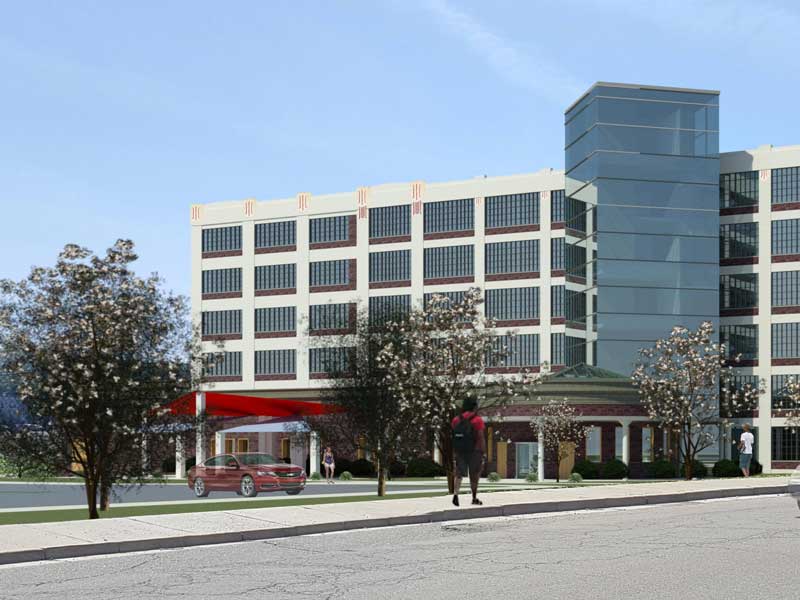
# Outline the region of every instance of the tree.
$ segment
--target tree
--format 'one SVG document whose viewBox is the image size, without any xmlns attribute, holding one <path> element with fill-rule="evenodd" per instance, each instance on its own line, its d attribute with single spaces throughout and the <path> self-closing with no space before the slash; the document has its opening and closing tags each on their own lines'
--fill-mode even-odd
<svg viewBox="0 0 800 600">
<path fill-rule="evenodd" d="M 726 345 L 713 342 L 713 324 L 704 321 L 695 332 L 680 326 L 674 328 L 668 338 L 657 340 L 653 348 L 640 349 L 640 361 L 632 375 L 632 382 L 638 389 L 642 403 L 649 417 L 677 436 L 684 465 L 685 478 L 691 479 L 693 462 L 701 451 L 718 442 L 721 429 L 726 426 L 731 415 L 754 408 L 762 389 L 748 384 L 736 385 L 732 365 L 739 361 L 739 356 L 729 357 Z"/>
<path fill-rule="evenodd" d="M 137 257 L 131 241 L 119 240 L 102 257 L 76 245 L 66 245 L 52 268 L 33 268 L 28 278 L 20 282 L 0 281 L 0 369 L 9 373 L 17 385 L 17 393 L 29 417 L 22 423 L 10 423 L 0 426 L 0 447 L 24 454 L 34 463 L 57 472 L 72 474 L 84 478 L 89 518 L 98 518 L 97 498 L 106 509 L 114 482 L 140 483 L 147 474 L 146 457 L 167 447 L 170 439 L 188 435 L 190 423 L 181 423 L 164 409 L 164 404 L 190 389 L 192 336 L 185 298 L 162 291 L 159 277 L 138 278 L 130 268 Z"/>
<path fill-rule="evenodd" d="M 560 467 L 563 460 L 572 454 L 574 447 L 585 439 L 588 429 L 579 419 L 580 413 L 564 399 L 560 400 L 552 399 L 542 407 L 540 416 L 532 418 L 531 427 L 538 432 L 540 446 L 545 451 L 551 452 L 556 458 L 556 480 L 560 481 Z M 544 473 L 538 475 L 543 479 Z"/>
<path fill-rule="evenodd" d="M 308 419 L 311 428 L 320 433 L 323 442 L 330 443 L 339 450 L 354 450 L 363 444 L 370 449 L 375 461 L 378 478 L 377 496 L 386 495 L 386 481 L 391 463 L 401 456 L 418 451 L 425 445 L 421 443 L 422 437 L 413 427 L 415 419 L 390 386 L 385 365 L 376 360 L 381 351 L 390 344 L 397 344 L 398 328 L 389 327 L 383 322 L 370 322 L 368 314 L 362 311 L 357 318 L 356 332 L 348 342 L 354 348 L 349 363 L 345 370 L 328 369 L 331 374 L 329 386 L 322 391 L 322 399 L 339 407 L 341 412 Z M 402 321 L 403 316 L 398 316 L 398 322 Z"/>
<path fill-rule="evenodd" d="M 412 310 L 404 320 L 386 323 L 392 341 L 378 353 L 378 364 L 385 370 L 388 387 L 398 399 L 400 409 L 415 417 L 414 431 L 430 431 L 441 454 L 451 494 L 453 490 L 453 450 L 450 424 L 466 398 L 474 398 L 483 414 L 495 412 L 510 402 L 515 393 L 514 377 L 492 375 L 492 368 L 503 370 L 513 338 L 513 333 L 505 340 L 493 331 L 494 322 L 484 317 L 479 309 L 483 301 L 479 288 L 472 288 L 464 293 L 463 299 L 435 295 L 423 309 Z"/>
<path fill-rule="evenodd" d="M 800 427 L 800 378 L 794 377 L 789 377 L 783 389 L 777 391 L 781 400 L 778 408 L 786 419 L 786 424 L 791 427 Z"/>
</svg>

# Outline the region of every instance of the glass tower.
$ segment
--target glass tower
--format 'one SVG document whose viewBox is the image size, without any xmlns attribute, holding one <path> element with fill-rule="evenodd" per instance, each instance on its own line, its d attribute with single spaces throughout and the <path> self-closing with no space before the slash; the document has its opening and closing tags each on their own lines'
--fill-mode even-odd
<svg viewBox="0 0 800 600">
<path fill-rule="evenodd" d="M 719 294 L 719 191 L 718 92 L 610 83 L 597 83 L 565 112 L 567 318 L 566 351 L 568 364 L 584 362 L 626 375 L 631 373 L 640 348 L 650 346 L 654 340 L 667 336 L 675 324 L 693 328 L 706 319 L 718 326 Z"/>
</svg>

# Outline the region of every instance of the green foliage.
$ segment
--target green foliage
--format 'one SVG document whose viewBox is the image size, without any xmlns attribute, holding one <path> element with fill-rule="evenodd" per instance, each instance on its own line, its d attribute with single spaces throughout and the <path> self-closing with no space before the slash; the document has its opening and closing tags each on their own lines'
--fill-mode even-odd
<svg viewBox="0 0 800 600">
<path fill-rule="evenodd" d="M 573 474 L 577 473 L 581 475 L 582 479 L 598 479 L 600 472 L 600 464 L 584 459 L 575 462 L 572 471 Z"/>
<path fill-rule="evenodd" d="M 572 472 L 570 476 L 568 481 L 571 483 L 579 483 L 583 482 L 584 479 L 579 472 Z"/>
<path fill-rule="evenodd" d="M 431 477 L 442 476 L 446 473 L 443 467 L 428 457 L 417 457 L 408 462 L 406 473 L 407 477 Z"/>
<path fill-rule="evenodd" d="M 628 476 L 628 469 L 624 462 L 618 459 L 614 458 L 602 464 L 600 468 L 600 477 L 603 479 L 622 479 Z"/>
<path fill-rule="evenodd" d="M 646 473 L 648 477 L 656 479 L 665 479 L 677 477 L 677 469 L 673 463 L 665 459 L 659 459 L 651 463 L 646 468 Z"/>
<path fill-rule="evenodd" d="M 501 476 L 496 472 L 492 472 L 488 474 L 487 479 L 488 481 L 493 482 L 498 482 L 501 480 Z"/>
<path fill-rule="evenodd" d="M 538 476 L 538 472 L 534 470 L 532 470 L 526 475 L 525 480 L 528 483 L 534 483 L 538 482 L 539 478 Z"/>
<path fill-rule="evenodd" d="M 692 478 L 705 478 L 708 474 L 708 470 L 706 466 L 700 461 L 696 459 L 692 461 L 692 470 L 691 474 Z M 687 474 L 687 466 L 685 463 L 682 468 L 682 474 L 685 478 Z"/>
<path fill-rule="evenodd" d="M 348 459 L 342 458 L 335 458 L 335 466 L 336 472 L 351 471 L 352 462 Z"/>
<path fill-rule="evenodd" d="M 711 470 L 714 477 L 736 477 L 741 476 L 741 472 L 738 466 L 734 461 L 727 459 L 723 459 L 716 462 Z"/>
<path fill-rule="evenodd" d="M 376 474 L 376 469 L 373 463 L 365 459 L 359 459 L 352 462 L 349 470 L 354 477 L 374 477 Z"/>
<path fill-rule="evenodd" d="M 318 481 L 322 479 L 322 477 L 320 473 L 318 472 L 313 472 L 310 476 L 309 478 L 314 481 Z"/>
<path fill-rule="evenodd" d="M 353 475 L 348 471 L 344 471 L 339 474 L 339 479 L 344 481 L 348 481 L 353 479 Z"/>
<path fill-rule="evenodd" d="M 395 461 L 390 464 L 389 470 L 389 474 L 391 478 L 396 478 L 403 477 L 406 473 L 406 466 L 403 462 Z"/>
<path fill-rule="evenodd" d="M 751 475 L 758 475 L 763 473 L 763 467 L 754 457 L 751 461 L 749 471 Z"/>
</svg>

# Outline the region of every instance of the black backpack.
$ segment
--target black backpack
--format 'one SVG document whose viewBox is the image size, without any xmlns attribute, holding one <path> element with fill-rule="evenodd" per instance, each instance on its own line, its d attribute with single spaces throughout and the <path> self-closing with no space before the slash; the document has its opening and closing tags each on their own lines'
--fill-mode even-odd
<svg viewBox="0 0 800 600">
<path fill-rule="evenodd" d="M 475 440 L 474 429 L 471 420 L 474 416 L 474 413 L 467 417 L 460 415 L 457 422 L 453 428 L 453 446 L 456 453 L 461 454 L 470 454 L 474 451 L 475 445 Z"/>
</svg>

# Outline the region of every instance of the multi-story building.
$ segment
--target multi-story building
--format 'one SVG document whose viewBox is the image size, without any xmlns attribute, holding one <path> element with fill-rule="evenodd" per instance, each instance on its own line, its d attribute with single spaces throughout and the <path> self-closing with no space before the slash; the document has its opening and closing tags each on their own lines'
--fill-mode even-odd
<svg viewBox="0 0 800 600">
<path fill-rule="evenodd" d="M 553 396 L 568 391 L 594 426 L 579 455 L 595 459 L 622 458 L 634 473 L 671 443 L 645 416 L 627 382 L 637 350 L 666 335 L 675 324 L 693 327 L 707 319 L 717 324 L 721 338 L 745 358 L 736 371 L 741 378 L 763 379 L 767 389 L 756 412 L 745 419 L 756 427 L 757 459 L 769 470 L 787 469 L 800 463 L 800 440 L 780 413 L 782 383 L 788 375 L 800 375 L 800 146 L 719 154 L 718 92 L 598 83 L 566 111 L 566 172 L 547 168 L 532 174 L 438 183 L 415 182 L 369 186 L 350 192 L 267 201 L 245 200 L 192 206 L 192 311 L 210 353 L 223 340 L 226 359 L 207 373 L 215 391 L 287 398 L 315 398 L 326 383 L 325 367 L 343 358 L 358 309 L 375 314 L 421 305 L 434 293 L 458 295 L 473 285 L 484 290 L 486 315 L 496 320 L 498 336 L 513 329 L 520 338 L 509 364 L 534 370 L 547 361 L 555 371 Z M 510 476 L 523 474 L 535 457 L 544 469 L 530 421 L 531 407 L 513 406 L 501 425 L 489 427 L 491 467 Z M 704 455 L 709 460 L 732 453 L 729 440 Z M 341 341 L 341 351 L 330 346 L 331 335 Z"/>
</svg>

